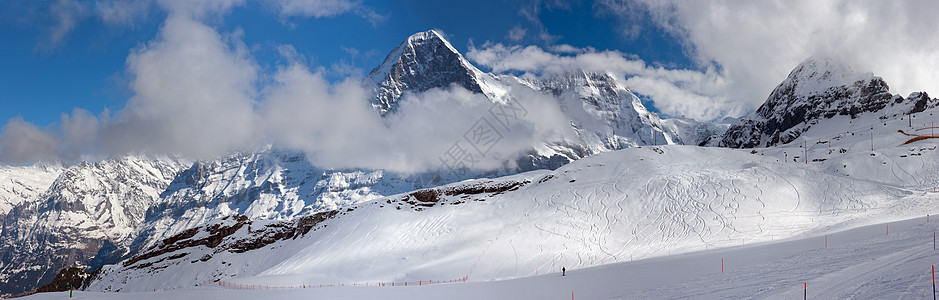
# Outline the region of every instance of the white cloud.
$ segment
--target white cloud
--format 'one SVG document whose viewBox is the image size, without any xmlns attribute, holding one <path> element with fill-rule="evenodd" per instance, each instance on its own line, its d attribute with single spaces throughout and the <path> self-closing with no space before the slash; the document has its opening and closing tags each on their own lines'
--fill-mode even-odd
<svg viewBox="0 0 939 300">
<path fill-rule="evenodd" d="M 41 129 L 18 118 L 9 121 L 0 137 L 0 162 L 25 163 L 40 159 L 77 160 L 132 153 L 176 154 L 191 158 L 214 158 L 234 150 L 250 151 L 264 144 L 305 152 L 313 163 L 323 168 L 376 168 L 407 173 L 442 168 L 440 157 L 481 118 L 489 116 L 492 103 L 488 98 L 459 87 L 432 90 L 418 94 L 407 94 L 401 99 L 399 113 L 383 118 L 369 105 L 370 91 L 354 76 L 333 84 L 325 78 L 326 67 L 310 69 L 305 58 L 288 44 L 276 47 L 286 62 L 269 75 L 255 63 L 242 38 L 242 32 L 221 33 L 199 21 L 196 11 L 170 13 L 155 39 L 131 52 L 126 64 L 133 95 L 122 109 L 112 114 L 106 111 L 97 116 L 80 109 L 63 116 L 59 126 Z M 572 134 L 554 98 L 517 86 L 519 101 L 530 113 L 502 131 L 503 138 L 472 167 L 489 170 L 503 167 L 536 142 Z"/>
<path fill-rule="evenodd" d="M 510 29 L 507 35 L 507 39 L 518 42 L 524 38 L 527 32 L 527 29 L 523 28 L 519 25 L 517 25 Z"/>
<path fill-rule="evenodd" d="M 3 132 L 0 137 L 0 160 L 7 163 L 18 164 L 32 163 L 38 160 L 52 160 L 61 159 L 61 155 L 58 151 L 58 139 L 52 134 L 39 128 L 33 124 L 26 122 L 21 117 L 16 117 L 9 120 L 3 127 Z"/>
<path fill-rule="evenodd" d="M 320 72 L 312 72 L 302 65 L 293 64 L 280 70 L 275 76 L 275 84 L 267 88 L 258 114 L 264 123 L 265 135 L 280 146 L 306 152 L 313 163 L 322 167 L 345 168 L 377 168 L 405 173 L 442 168 L 440 158 L 455 142 L 460 141 L 473 124 L 482 117 L 488 116 L 492 103 L 484 96 L 457 87 L 450 89 L 435 89 L 419 94 L 408 94 L 401 99 L 399 113 L 382 118 L 368 103 L 369 93 L 358 80 L 351 79 L 331 85 Z M 523 106 L 530 110 L 528 116 L 511 125 L 511 130 L 501 132 L 504 137 L 473 167 L 483 169 L 496 169 L 526 150 L 537 140 L 569 134 L 556 100 L 532 91 L 520 98 Z"/>
<path fill-rule="evenodd" d="M 703 71 L 672 69 L 648 66 L 642 59 L 617 51 L 599 51 L 590 48 L 580 49 L 568 45 L 552 46 L 554 53 L 548 52 L 537 46 L 507 46 L 500 44 L 486 43 L 480 48 L 472 47 L 466 56 L 473 61 L 498 73 L 517 71 L 526 72 L 536 76 L 544 76 L 581 70 L 596 72 L 612 72 L 621 80 L 623 84 L 639 94 L 651 97 L 659 110 L 668 115 L 677 116 L 682 115 L 701 120 L 709 120 L 728 115 L 738 115 L 748 112 L 724 96 L 729 86 L 725 76 L 710 68 Z"/>
<path fill-rule="evenodd" d="M 537 37 L 546 43 L 553 43 L 562 37 L 549 33 L 546 27 L 540 19 L 540 15 L 543 9 L 560 9 L 569 10 L 571 9 L 570 4 L 563 0 L 529 0 L 522 4 L 517 13 L 520 16 L 526 19 L 538 30 Z"/>
<path fill-rule="evenodd" d="M 102 142 L 105 149 L 117 152 L 141 150 L 150 150 L 163 153 L 174 152 L 200 157 L 205 157 L 235 148 L 248 146 L 254 134 L 255 122 L 253 113 L 257 68 L 237 35 L 224 36 L 207 26 L 186 17 L 170 16 L 161 29 L 158 38 L 144 47 L 133 52 L 127 59 L 128 71 L 134 78 L 130 85 L 135 94 L 126 105 L 105 128 Z"/>
<path fill-rule="evenodd" d="M 37 48 L 44 50 L 51 50 L 59 46 L 67 34 L 71 32 L 79 22 L 87 16 L 88 12 L 79 2 L 71 0 L 58 0 L 50 6 L 49 11 L 53 18 L 55 23 L 50 27 L 47 38 L 44 42 L 37 45 Z"/>
<path fill-rule="evenodd" d="M 321 17 L 327 17 L 345 13 L 360 7 L 360 3 L 356 1 L 340 0 L 274 0 L 279 9 L 282 16 L 290 16 Z"/>
<path fill-rule="evenodd" d="M 367 20 L 374 26 L 384 21 L 387 17 L 376 12 L 369 7 L 364 5 L 359 0 L 273 0 L 267 3 L 272 3 L 282 18 L 297 17 L 313 17 L 318 18 L 329 17 L 347 13 L 353 13 Z"/>
<path fill-rule="evenodd" d="M 579 48 L 572 46 L 568 44 L 561 44 L 559 45 L 554 45 L 549 47 L 550 51 L 555 53 L 566 54 L 574 54 L 591 52 L 596 50 L 592 48 Z"/>
<path fill-rule="evenodd" d="M 149 15 L 153 4 L 170 14 L 198 20 L 208 17 L 218 17 L 245 3 L 249 0 L 97 0 L 93 1 L 73 0 L 57 0 L 50 5 L 47 13 L 52 22 L 47 28 L 47 36 L 36 45 L 37 49 L 49 51 L 61 45 L 66 36 L 83 21 L 92 17 L 107 25 L 116 26 L 132 27 Z M 354 13 L 374 24 L 384 21 L 386 17 L 355 0 L 274 0 L 258 2 L 272 5 L 282 17 L 311 17 L 318 18 L 334 16 L 346 13 Z"/>
<path fill-rule="evenodd" d="M 637 7 L 647 9 L 652 21 L 681 39 L 699 66 L 718 68 L 729 84 L 724 94 L 733 102 L 753 110 L 764 101 L 769 93 L 798 63 L 813 55 L 834 56 L 853 64 L 855 69 L 871 71 L 882 77 L 890 84 L 892 92 L 904 95 L 914 91 L 939 92 L 939 52 L 934 51 L 939 47 L 939 20 L 934 16 L 939 10 L 939 2 L 907 0 L 891 1 L 821 1 L 805 0 L 780 2 L 776 1 L 700 1 L 604 0 L 599 2 L 611 11 L 634 11 Z M 620 13 L 624 19 L 635 17 L 636 13 Z"/>
<path fill-rule="evenodd" d="M 133 26 L 135 22 L 145 17 L 149 12 L 152 2 L 149 0 L 100 0 L 95 2 L 95 12 L 98 17 L 103 23 L 120 26 Z"/>
<path fill-rule="evenodd" d="M 165 10 L 171 14 L 180 15 L 189 18 L 201 18 L 215 14 L 220 14 L 225 13 L 235 7 L 243 4 L 246 0 L 200 0 L 196 1 L 190 0 L 156 0 L 159 5 Z"/>
</svg>

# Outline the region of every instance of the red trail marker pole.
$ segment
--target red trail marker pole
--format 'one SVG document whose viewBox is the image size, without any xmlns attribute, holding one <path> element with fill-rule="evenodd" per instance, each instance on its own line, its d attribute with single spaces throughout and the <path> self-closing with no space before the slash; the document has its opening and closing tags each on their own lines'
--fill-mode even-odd
<svg viewBox="0 0 939 300">
<path fill-rule="evenodd" d="M 933 289 L 934 300 L 936 300 L 936 293 L 935 280 L 935 276 L 934 265 L 932 265 L 931 268 L 932 277 Z"/>
<path fill-rule="evenodd" d="M 721 263 L 721 271 L 723 274 L 724 270 L 724 259 L 722 256 Z"/>
<path fill-rule="evenodd" d="M 804 300 L 807 299 L 807 283 L 808 282 L 804 283 Z"/>
</svg>

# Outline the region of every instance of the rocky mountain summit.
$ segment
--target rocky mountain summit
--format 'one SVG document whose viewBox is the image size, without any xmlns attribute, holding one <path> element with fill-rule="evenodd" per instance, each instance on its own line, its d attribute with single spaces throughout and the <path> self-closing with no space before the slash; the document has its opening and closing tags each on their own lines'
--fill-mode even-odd
<svg viewBox="0 0 939 300">
<path fill-rule="evenodd" d="M 434 30 L 413 34 L 390 52 L 382 64 L 371 71 L 366 78 L 365 83 L 374 87 L 374 97 L 369 101 L 382 117 L 397 110 L 399 100 L 405 92 L 418 93 L 434 88 L 445 88 L 456 85 L 475 93 L 481 93 L 493 99 L 505 97 L 505 91 L 500 89 L 494 82 L 493 76 L 482 72 L 470 63 L 442 36 Z"/>
<path fill-rule="evenodd" d="M 898 95 L 891 95 L 887 83 L 881 78 L 869 73 L 858 72 L 838 61 L 831 58 L 810 58 L 798 65 L 783 82 L 774 89 L 765 102 L 754 112 L 742 118 L 728 129 L 719 144 L 724 147 L 741 148 L 768 147 L 793 141 L 820 120 L 843 116 L 855 119 L 859 114 L 878 113 L 888 106 L 904 106 L 903 111 L 908 114 L 922 111 L 928 106 L 935 106 L 939 100 L 931 99 L 923 92 L 913 93 L 905 99 Z"/>
</svg>

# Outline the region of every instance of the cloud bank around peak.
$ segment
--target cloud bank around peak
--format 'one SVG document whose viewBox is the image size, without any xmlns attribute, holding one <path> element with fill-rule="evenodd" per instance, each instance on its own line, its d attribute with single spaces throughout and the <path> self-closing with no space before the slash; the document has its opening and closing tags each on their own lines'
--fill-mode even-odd
<svg viewBox="0 0 939 300">
<path fill-rule="evenodd" d="M 590 48 L 581 49 L 567 45 L 554 46 L 547 50 L 537 46 L 508 46 L 498 43 L 486 43 L 480 47 L 471 47 L 467 55 L 470 60 L 497 73 L 512 72 L 522 72 L 534 76 L 548 76 L 581 70 L 596 72 L 611 72 L 635 93 L 650 97 L 659 111 L 671 116 L 684 116 L 700 120 L 709 120 L 729 115 L 741 115 L 748 112 L 747 108 L 738 105 L 725 95 L 731 87 L 724 75 L 712 68 L 702 71 L 664 68 L 649 65 L 638 57 L 617 51 L 609 50 L 600 51 Z"/>
<path fill-rule="evenodd" d="M 0 135 L 0 162 L 11 164 L 23 164 L 41 160 L 75 161 L 134 153 L 177 155 L 197 159 L 213 159 L 233 151 L 252 151 L 269 144 L 282 148 L 306 153 L 311 162 L 322 168 L 365 168 L 410 173 L 443 168 L 441 158 L 481 117 L 488 116 L 493 103 L 484 96 L 456 87 L 406 95 L 399 101 L 400 113 L 382 118 L 370 105 L 371 90 L 353 77 L 333 83 L 326 79 L 325 68 L 307 66 L 307 59 L 287 45 L 276 46 L 286 63 L 268 68 L 260 67 L 243 41 L 243 33 L 239 31 L 224 33 L 199 21 L 204 8 L 176 8 L 188 13 L 169 13 L 154 39 L 132 51 L 126 60 L 126 70 L 132 95 L 121 110 L 102 112 L 96 115 L 81 109 L 62 115 L 60 123 L 43 129 L 17 118 L 9 120 Z M 539 141 L 571 135 L 555 99 L 530 91 L 517 101 L 530 112 L 501 131 L 502 138 L 469 168 L 491 170 L 500 168 Z M 220 2 L 211 9 L 225 9 L 228 4 Z"/>
<path fill-rule="evenodd" d="M 726 84 L 724 91 L 729 102 L 744 106 L 751 110 L 762 104 L 769 92 L 784 79 L 796 65 L 811 56 L 833 56 L 852 65 L 856 70 L 869 71 L 884 78 L 890 85 L 892 92 L 904 95 L 916 91 L 939 92 L 939 52 L 935 51 L 939 45 L 939 20 L 934 17 L 939 8 L 939 2 L 909 0 L 887 1 L 816 1 L 808 0 L 786 1 L 719 1 L 599 0 L 594 4 L 598 15 L 614 14 L 622 20 L 623 36 L 634 36 L 637 26 L 659 26 L 680 40 L 688 53 L 702 69 L 718 69 Z"/>
</svg>

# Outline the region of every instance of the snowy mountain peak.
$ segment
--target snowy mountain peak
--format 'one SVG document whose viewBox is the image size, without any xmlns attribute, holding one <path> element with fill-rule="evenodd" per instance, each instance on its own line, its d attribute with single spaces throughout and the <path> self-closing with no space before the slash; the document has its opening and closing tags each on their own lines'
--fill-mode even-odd
<svg viewBox="0 0 939 300">
<path fill-rule="evenodd" d="M 372 70 L 366 78 L 365 84 L 372 86 L 374 95 L 370 101 L 373 107 L 382 115 L 395 112 L 398 106 L 398 102 L 405 92 L 421 92 L 434 88 L 445 88 L 456 85 L 475 93 L 482 93 L 494 101 L 503 101 L 507 94 L 505 89 L 494 77 L 479 70 L 465 59 L 444 37 L 434 30 L 430 30 L 411 35 L 390 53 L 379 67 Z"/>
<path fill-rule="evenodd" d="M 860 81 L 879 79 L 870 72 L 860 72 L 856 71 L 849 65 L 835 58 L 827 57 L 810 57 L 795 67 L 791 72 L 783 83 L 792 82 L 797 87 L 796 94 L 801 95 L 809 95 L 815 93 L 823 92 L 831 88 L 854 83 Z"/>
<path fill-rule="evenodd" d="M 879 112 L 886 107 L 902 103 L 902 96 L 897 99 L 889 93 L 889 87 L 883 79 L 869 72 L 865 73 L 855 71 L 848 65 L 835 58 L 812 58 L 806 60 L 794 68 L 787 78 L 774 89 L 765 102 L 754 112 L 744 117 L 730 127 L 719 144 L 726 147 L 741 148 L 761 147 L 787 143 L 793 141 L 820 119 L 830 119 L 838 115 L 856 118 L 858 114 Z"/>
</svg>

